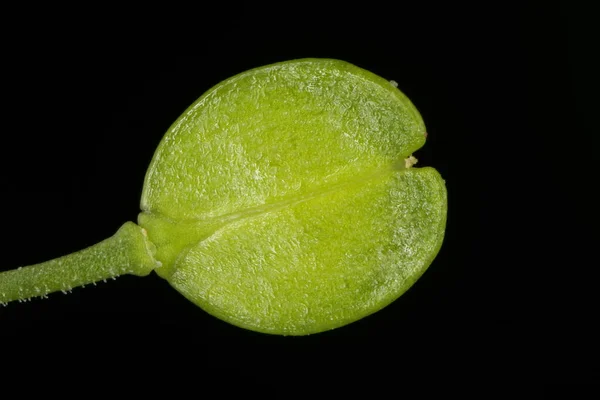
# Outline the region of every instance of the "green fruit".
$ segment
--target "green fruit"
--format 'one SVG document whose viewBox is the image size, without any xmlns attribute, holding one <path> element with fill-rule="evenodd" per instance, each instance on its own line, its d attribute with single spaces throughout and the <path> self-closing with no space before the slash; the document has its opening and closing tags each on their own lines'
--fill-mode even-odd
<svg viewBox="0 0 600 400">
<path fill-rule="evenodd" d="M 127 274 L 145 276 L 154 270 L 193 303 L 217 317 L 241 327 L 271 334 L 304 335 L 343 326 L 377 311 L 399 297 L 423 274 L 441 248 L 445 228 L 447 201 L 443 178 L 432 168 L 413 168 L 413 153 L 425 143 L 425 126 L 417 110 L 394 84 L 346 62 L 323 59 L 301 59 L 253 69 L 218 84 L 194 103 L 169 129 L 158 148 L 146 175 L 138 224 L 127 222 L 115 235 L 87 249 L 36 265 L 0 272 L 0 305 L 21 301 Z"/>
<path fill-rule="evenodd" d="M 411 155 L 425 143 L 425 126 L 416 108 L 392 83 L 346 62 L 327 59 L 302 59 L 265 66 L 242 73 L 214 86 L 185 111 L 166 133 L 154 156 L 146 176 L 138 221 L 156 248 L 155 258 L 163 264 L 155 271 L 192 302 L 217 317 L 240 327 L 272 334 L 303 335 L 340 327 L 376 312 L 402 295 L 424 272 L 439 251 L 444 235 L 447 203 L 445 184 L 433 168 L 413 168 Z"/>
</svg>

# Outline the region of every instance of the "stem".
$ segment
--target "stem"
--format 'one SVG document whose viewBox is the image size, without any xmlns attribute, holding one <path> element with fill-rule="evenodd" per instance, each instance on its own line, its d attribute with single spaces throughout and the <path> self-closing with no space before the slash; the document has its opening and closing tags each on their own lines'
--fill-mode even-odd
<svg viewBox="0 0 600 400">
<path fill-rule="evenodd" d="M 4 305 L 15 300 L 24 301 L 36 296 L 45 298 L 47 294 L 58 291 L 66 292 L 76 287 L 116 277 L 123 274 L 132 274 L 144 277 L 161 264 L 154 259 L 155 247 L 147 238 L 144 230 L 132 222 L 127 222 L 111 237 L 97 244 L 80 251 L 49 261 L 0 273 L 0 304 Z"/>
</svg>

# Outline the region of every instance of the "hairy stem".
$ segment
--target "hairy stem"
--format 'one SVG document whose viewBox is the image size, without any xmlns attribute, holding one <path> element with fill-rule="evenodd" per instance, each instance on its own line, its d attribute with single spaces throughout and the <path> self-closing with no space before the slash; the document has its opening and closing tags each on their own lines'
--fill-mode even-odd
<svg viewBox="0 0 600 400">
<path fill-rule="evenodd" d="M 52 292 L 61 291 L 65 292 L 75 287 L 84 285 L 116 277 L 123 274 L 132 274 L 140 276 L 147 275 L 161 264 L 154 259 L 155 247 L 147 238 L 144 230 L 132 222 L 127 222 L 111 237 L 97 244 L 85 249 L 53 260 L 0 273 L 0 304 L 6 305 L 6 303 L 17 300 L 22 301 L 38 296 L 43 297 Z"/>
</svg>

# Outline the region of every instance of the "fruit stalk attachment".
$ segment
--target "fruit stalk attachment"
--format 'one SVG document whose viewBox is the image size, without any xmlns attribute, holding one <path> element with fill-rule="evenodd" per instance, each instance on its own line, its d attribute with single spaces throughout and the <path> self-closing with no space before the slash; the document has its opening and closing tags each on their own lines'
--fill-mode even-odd
<svg viewBox="0 0 600 400">
<path fill-rule="evenodd" d="M 75 287 L 83 286 L 127 274 L 145 276 L 161 264 L 154 259 L 155 247 L 148 239 L 144 230 L 132 222 L 127 222 L 111 237 L 85 249 L 56 259 L 33 265 L 19 268 L 0 273 L 0 304 L 5 305 L 12 301 L 27 301 L 34 297 L 45 298 L 48 294 L 59 291 L 66 293 Z"/>
</svg>

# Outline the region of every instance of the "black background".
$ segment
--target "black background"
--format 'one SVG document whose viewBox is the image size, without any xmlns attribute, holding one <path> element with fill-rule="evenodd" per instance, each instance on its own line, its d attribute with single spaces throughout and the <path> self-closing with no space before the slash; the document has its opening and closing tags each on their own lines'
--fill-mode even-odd
<svg viewBox="0 0 600 400">
<path fill-rule="evenodd" d="M 449 198 L 447 231 L 443 247 L 428 271 L 405 295 L 381 311 L 349 326 L 309 337 L 279 337 L 250 332 L 219 321 L 192 304 L 154 274 L 144 278 L 127 276 L 65 295 L 55 293 L 47 299 L 0 308 L 0 337 L 9 339 L 15 349 L 58 347 L 68 357 L 92 351 L 116 355 L 116 348 L 145 348 L 154 352 L 176 354 L 201 349 L 204 361 L 232 363 L 227 351 L 259 351 L 266 357 L 304 350 L 324 352 L 332 348 L 385 348 L 373 352 L 386 357 L 391 350 L 407 357 L 452 353 L 446 361 L 469 356 L 500 369 L 507 360 L 513 370 L 539 369 L 540 360 L 561 357 L 586 360 L 596 342 L 592 322 L 594 291 L 583 276 L 595 265 L 585 254 L 598 234 L 585 235 L 595 201 L 586 191 L 584 173 L 591 168 L 596 138 L 585 111 L 591 83 L 584 76 L 588 64 L 585 25 L 565 8 L 525 10 L 480 10 L 477 19 L 462 9 L 450 8 L 416 22 L 397 16 L 391 30 L 367 35 L 314 31 L 294 38 L 245 33 L 230 39 L 202 37 L 195 46 L 163 52 L 141 50 L 133 39 L 117 50 L 112 41 L 97 40 L 82 47 L 72 33 L 43 35 L 6 51 L 2 86 L 2 166 L 3 254 L 0 270 L 37 263 L 87 247 L 113 234 L 126 220 L 136 221 L 144 174 L 159 141 L 172 122 L 207 89 L 233 74 L 270 63 L 304 57 L 339 58 L 395 81 L 421 112 L 429 133 L 427 145 L 416 153 L 421 165 L 435 166 L 446 180 Z"/>
</svg>

